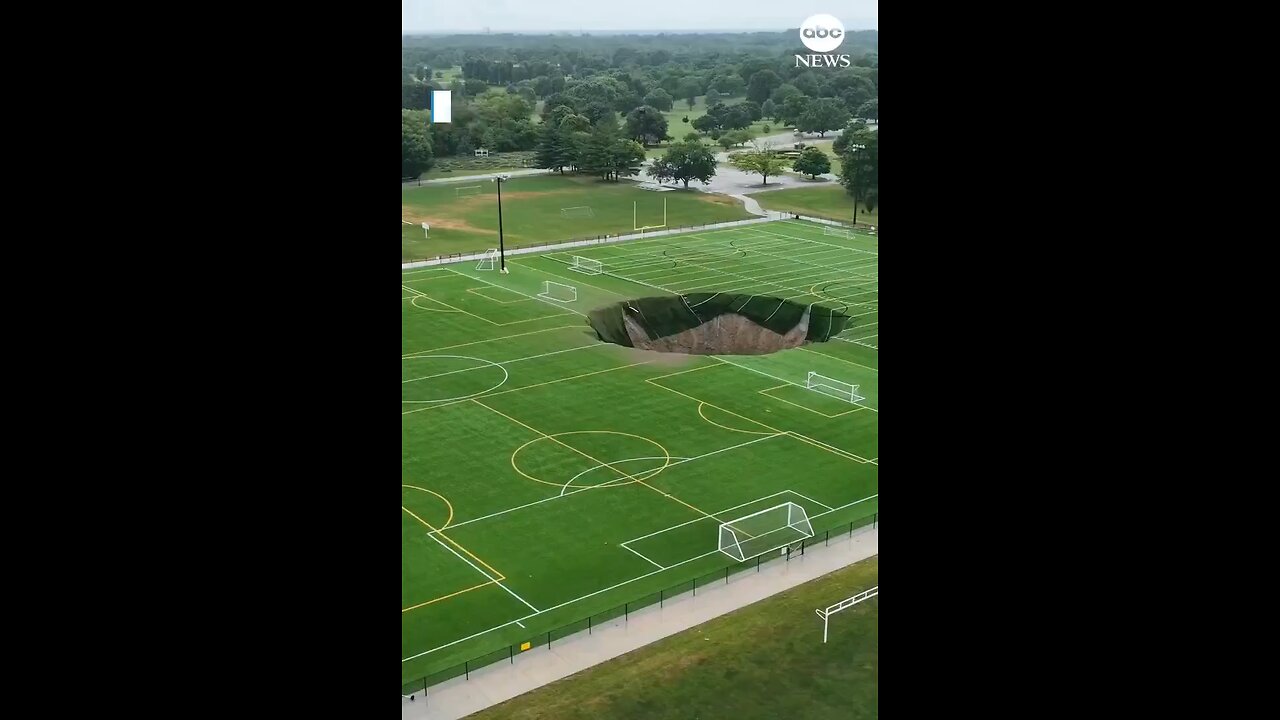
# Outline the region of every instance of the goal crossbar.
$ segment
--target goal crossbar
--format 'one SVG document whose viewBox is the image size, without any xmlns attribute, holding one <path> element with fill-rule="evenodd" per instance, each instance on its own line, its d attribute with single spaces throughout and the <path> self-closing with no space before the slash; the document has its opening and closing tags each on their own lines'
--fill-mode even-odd
<svg viewBox="0 0 1280 720">
<path fill-rule="evenodd" d="M 569 269 L 586 274 L 593 275 L 603 274 L 603 265 L 601 261 L 574 255 L 572 258 L 572 263 Z"/>
<path fill-rule="evenodd" d="M 543 292 L 538 295 L 538 297 L 558 302 L 572 302 L 577 300 L 577 289 L 573 286 L 552 281 L 544 281 L 544 287 Z"/>
<path fill-rule="evenodd" d="M 857 392 L 860 386 L 820 375 L 810 370 L 806 378 L 806 388 L 812 390 L 853 403 L 865 400 L 865 397 L 861 396 Z"/>
<path fill-rule="evenodd" d="M 787 502 L 722 523 L 719 528 L 719 551 L 741 562 L 786 546 L 814 535 L 811 524 L 803 507 L 793 502 Z"/>
<path fill-rule="evenodd" d="M 477 265 L 476 270 L 490 270 L 494 269 L 494 264 L 498 257 L 499 252 L 498 249 L 490 249 L 486 251 Z"/>
<path fill-rule="evenodd" d="M 815 609 L 815 613 L 824 620 L 824 638 L 823 642 L 826 643 L 828 635 L 828 624 L 830 615 L 853 606 L 870 598 L 878 596 L 878 585 L 856 595 L 829 606 L 824 609 Z"/>
</svg>

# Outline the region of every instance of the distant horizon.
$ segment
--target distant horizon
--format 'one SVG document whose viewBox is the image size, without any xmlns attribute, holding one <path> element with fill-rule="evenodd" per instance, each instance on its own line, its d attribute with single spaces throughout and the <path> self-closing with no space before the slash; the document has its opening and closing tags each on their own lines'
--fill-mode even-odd
<svg viewBox="0 0 1280 720">
<path fill-rule="evenodd" d="M 699 29 L 693 30 L 651 29 L 618 30 L 602 29 L 587 30 L 571 29 L 547 30 L 496 30 L 492 29 L 462 30 L 401 31 L 403 36 L 491 35 L 651 35 L 666 34 L 670 35 L 683 34 L 773 34 L 793 32 L 799 29 L 798 25 L 793 28 L 785 28 L 777 30 L 718 28 Z M 878 28 L 860 28 L 846 27 L 846 32 L 878 32 Z"/>
<path fill-rule="evenodd" d="M 484 0 L 480 2 L 458 3 L 453 0 L 402 0 L 402 35 L 431 35 L 510 34 L 533 35 L 570 33 L 603 35 L 779 32 L 799 28 L 806 18 L 820 13 L 838 17 L 847 32 L 878 30 L 878 0 L 795 0 L 782 4 L 769 0 L 715 0 L 694 4 L 681 0 L 649 0 L 639 5 L 608 5 L 595 0 L 543 0 L 536 4 L 521 0 Z M 680 25 L 673 29 L 661 25 Z M 712 30 L 694 28 L 725 28 Z"/>
</svg>

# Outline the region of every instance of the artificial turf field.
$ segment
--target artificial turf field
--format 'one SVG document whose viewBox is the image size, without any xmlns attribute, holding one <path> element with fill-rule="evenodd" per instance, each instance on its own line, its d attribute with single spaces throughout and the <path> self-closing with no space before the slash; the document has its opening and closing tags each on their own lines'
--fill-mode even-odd
<svg viewBox="0 0 1280 720">
<path fill-rule="evenodd" d="M 821 226 L 794 220 L 509 258 L 510 275 L 459 264 L 405 271 L 402 280 L 402 683 L 462 673 L 454 667 L 488 653 L 506 660 L 508 646 L 545 640 L 547 632 L 722 569 L 734 561 L 716 548 L 719 523 L 789 501 L 804 507 L 817 534 L 871 518 L 878 506 L 878 241 L 872 236 L 825 236 Z M 746 292 L 826 305 L 854 316 L 850 326 L 834 340 L 763 356 L 670 356 L 601 343 L 584 321 L 588 310 L 629 298 L 694 291 Z M 804 388 L 809 371 L 859 385 L 857 405 Z M 562 302 L 538 298 L 548 280 L 576 287 L 577 300 Z M 585 275 L 569 269 L 574 254 L 602 261 L 605 274 Z"/>
</svg>

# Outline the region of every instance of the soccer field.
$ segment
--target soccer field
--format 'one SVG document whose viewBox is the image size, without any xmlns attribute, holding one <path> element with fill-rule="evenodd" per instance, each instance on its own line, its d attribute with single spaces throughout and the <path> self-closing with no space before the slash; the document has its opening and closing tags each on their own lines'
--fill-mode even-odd
<svg viewBox="0 0 1280 720">
<path fill-rule="evenodd" d="M 789 502 L 803 508 L 816 535 L 870 521 L 878 506 L 878 239 L 832 235 L 818 224 L 785 221 L 508 258 L 508 276 L 467 263 L 405 271 L 402 278 L 402 683 L 416 685 L 461 673 L 463 660 L 506 661 L 510 646 L 543 642 L 552 630 L 621 607 L 737 563 L 718 547 L 719 524 Z M 752 293 L 825 306 L 853 317 L 836 338 L 766 356 L 682 356 L 659 354 L 600 342 L 585 320 L 590 310 L 627 299 L 696 292 Z M 806 387 L 810 372 L 858 386 L 855 396 L 841 398 Z M 601 262 L 603 273 L 589 275 L 573 270 L 575 255 Z M 546 298 L 547 280 L 572 287 L 573 293 L 554 287 Z M 791 536 L 753 548 L 773 551 Z"/>
</svg>

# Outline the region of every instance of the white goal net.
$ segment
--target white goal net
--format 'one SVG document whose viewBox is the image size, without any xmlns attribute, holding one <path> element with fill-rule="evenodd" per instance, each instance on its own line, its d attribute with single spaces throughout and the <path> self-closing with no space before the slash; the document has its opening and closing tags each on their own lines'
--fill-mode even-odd
<svg viewBox="0 0 1280 720">
<path fill-rule="evenodd" d="M 455 196 L 460 198 L 463 197 L 471 196 L 480 194 L 481 190 L 481 185 L 475 185 L 473 186 L 469 186 L 459 187 L 455 189 Z"/>
<path fill-rule="evenodd" d="M 824 226 L 824 236 L 834 236 L 846 238 L 852 238 L 852 231 L 846 228 L 841 228 L 828 226 Z"/>
<path fill-rule="evenodd" d="M 602 274 L 603 270 L 603 266 L 601 261 L 591 259 L 579 256 L 573 256 L 570 269 L 579 272 L 590 275 L 595 275 Z"/>
<path fill-rule="evenodd" d="M 811 371 L 806 377 L 806 388 L 812 390 L 853 403 L 866 399 L 856 393 L 860 386 L 826 377 Z"/>
<path fill-rule="evenodd" d="M 719 532 L 719 551 L 739 561 L 744 561 L 813 536 L 814 532 L 804 508 L 793 502 L 788 502 L 720 524 Z"/>
<path fill-rule="evenodd" d="M 551 300 L 558 302 L 572 302 L 577 300 L 577 292 L 576 288 L 572 286 L 551 281 L 544 281 L 544 287 L 543 292 L 538 295 L 538 297 Z"/>
<path fill-rule="evenodd" d="M 498 258 L 498 249 L 489 249 L 482 257 L 476 268 L 478 270 L 493 270 L 495 266 L 495 262 Z"/>
<path fill-rule="evenodd" d="M 561 211 L 562 216 L 568 218 L 593 218 L 594 214 L 593 209 L 589 206 L 575 206 L 577 207 L 562 208 Z"/>
</svg>

